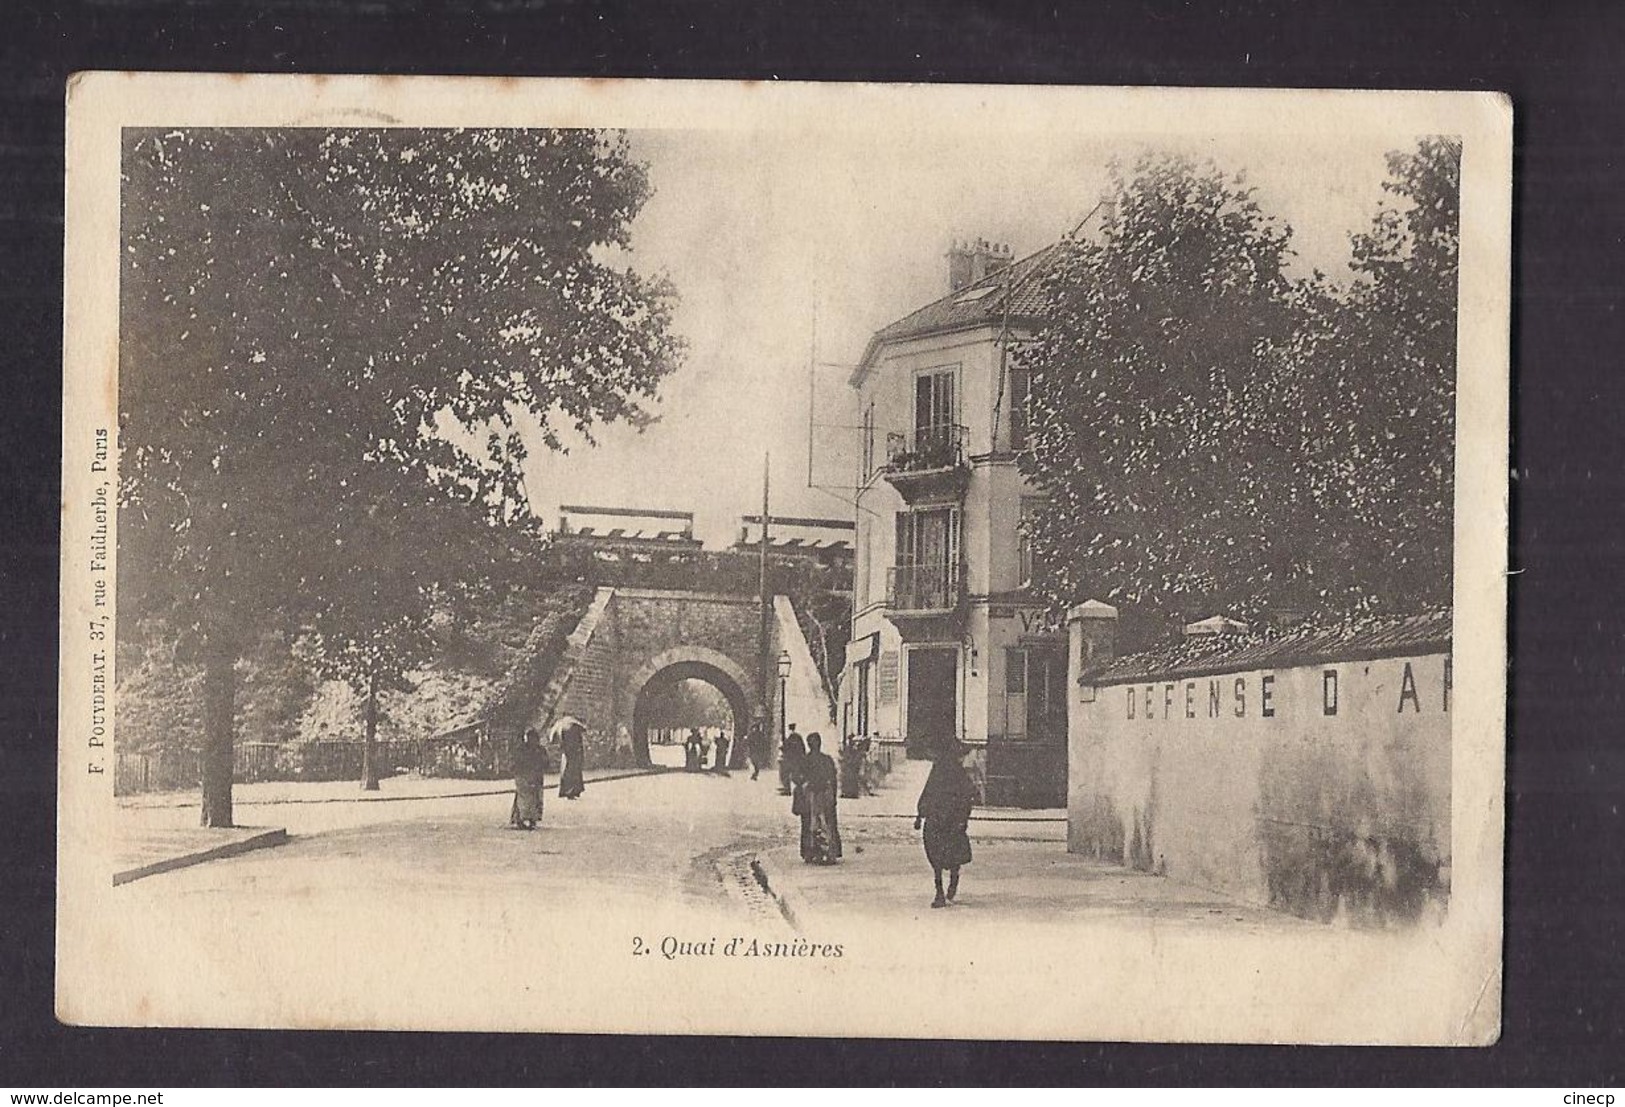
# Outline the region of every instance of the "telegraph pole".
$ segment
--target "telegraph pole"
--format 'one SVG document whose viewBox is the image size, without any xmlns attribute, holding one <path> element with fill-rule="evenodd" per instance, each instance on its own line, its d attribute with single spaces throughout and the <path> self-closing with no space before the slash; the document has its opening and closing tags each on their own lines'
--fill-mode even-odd
<svg viewBox="0 0 1625 1107">
<path fill-rule="evenodd" d="M 760 717 L 763 728 L 769 727 L 768 692 L 771 680 L 770 639 L 771 597 L 769 593 L 768 573 L 769 507 L 769 479 L 770 453 L 764 455 L 763 488 L 759 554 L 759 597 L 758 678 Z M 773 751 L 776 743 L 769 741 L 770 762 L 775 759 Z"/>
</svg>

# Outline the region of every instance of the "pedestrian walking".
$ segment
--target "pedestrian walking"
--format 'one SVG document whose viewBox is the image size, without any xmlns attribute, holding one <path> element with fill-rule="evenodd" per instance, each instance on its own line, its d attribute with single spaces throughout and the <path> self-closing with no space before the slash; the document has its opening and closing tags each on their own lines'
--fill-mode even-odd
<svg viewBox="0 0 1625 1107">
<path fill-rule="evenodd" d="M 726 764 L 729 771 L 741 771 L 748 767 L 749 755 L 749 746 L 748 739 L 749 727 L 747 726 L 731 736 L 729 754 Z"/>
<path fill-rule="evenodd" d="M 872 741 L 867 737 L 848 736 L 843 741 L 840 753 L 840 794 L 842 798 L 860 798 L 866 790 L 865 772 Z"/>
<path fill-rule="evenodd" d="M 923 830 L 923 845 L 934 875 L 935 893 L 931 908 L 942 908 L 952 903 L 957 895 L 961 867 L 971 862 L 972 854 L 967 825 L 976 799 L 975 787 L 962 763 L 968 748 L 953 737 L 939 743 L 934 752 L 933 764 L 917 804 L 916 830 Z M 946 891 L 942 882 L 945 869 L 950 876 Z"/>
<path fill-rule="evenodd" d="M 716 746 L 716 753 L 713 765 L 715 772 L 721 775 L 729 775 L 728 759 L 731 741 L 726 731 L 721 731 L 718 736 Z"/>
<path fill-rule="evenodd" d="M 549 740 L 560 745 L 562 760 L 559 797 L 572 800 L 579 799 L 585 788 L 583 776 L 585 724 L 573 716 L 565 716 L 554 724 Z"/>
<path fill-rule="evenodd" d="M 796 724 L 791 723 L 781 742 L 779 771 L 781 795 L 791 795 L 794 786 L 799 777 L 801 765 L 806 753 L 806 746 L 803 738 L 797 731 Z"/>
<path fill-rule="evenodd" d="M 768 766 L 770 758 L 770 750 L 768 734 L 764 721 L 758 716 L 750 724 L 747 736 L 747 749 L 752 770 L 751 780 L 757 780 L 762 769 Z"/>
<path fill-rule="evenodd" d="M 514 797 L 510 814 L 510 826 L 533 831 L 543 814 L 543 791 L 548 763 L 547 755 L 534 728 L 527 728 L 513 758 L 514 784 Z"/>
<path fill-rule="evenodd" d="M 837 771 L 834 759 L 821 751 L 821 735 L 815 732 L 807 736 L 805 753 L 792 807 L 801 806 L 801 854 L 804 862 L 814 864 L 833 864 L 843 855 L 837 820 Z"/>
</svg>

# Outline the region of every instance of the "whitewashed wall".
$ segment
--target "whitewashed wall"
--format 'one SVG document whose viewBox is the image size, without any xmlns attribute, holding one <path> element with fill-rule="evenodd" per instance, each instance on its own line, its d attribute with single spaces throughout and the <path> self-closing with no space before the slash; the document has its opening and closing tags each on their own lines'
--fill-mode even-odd
<svg viewBox="0 0 1625 1107">
<path fill-rule="evenodd" d="M 1080 686 L 1075 641 L 1069 717 L 1069 849 L 1222 891 L 1300 915 L 1381 923 L 1434 915 L 1447 903 L 1450 878 L 1450 661 L 1447 653 L 1294 664 L 1286 667 Z"/>
</svg>

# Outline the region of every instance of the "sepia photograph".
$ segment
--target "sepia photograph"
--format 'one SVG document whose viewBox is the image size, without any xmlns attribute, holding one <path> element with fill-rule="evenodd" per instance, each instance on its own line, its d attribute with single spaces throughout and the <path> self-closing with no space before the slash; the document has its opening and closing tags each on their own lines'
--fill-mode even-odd
<svg viewBox="0 0 1625 1107">
<path fill-rule="evenodd" d="M 1499 1036 L 1505 723 L 1511 108 L 1494 94 L 263 77 L 88 73 L 69 88 L 57 1011 L 69 1024 L 1092 1040 L 1490 1044 Z"/>
</svg>

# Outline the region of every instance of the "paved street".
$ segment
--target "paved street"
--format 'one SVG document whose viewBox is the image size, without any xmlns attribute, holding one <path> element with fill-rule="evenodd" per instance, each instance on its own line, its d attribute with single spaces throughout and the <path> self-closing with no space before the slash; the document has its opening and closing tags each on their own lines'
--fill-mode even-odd
<svg viewBox="0 0 1625 1107">
<path fill-rule="evenodd" d="M 876 796 L 842 805 L 846 859 L 831 869 L 800 865 L 788 803 L 766 776 L 665 773 L 598 783 L 577 803 L 548 796 L 543 828 L 533 834 L 506 828 L 506 794 L 274 807 L 276 814 L 293 814 L 289 844 L 136 881 L 116 889 L 116 905 L 129 919 L 128 986 L 139 989 L 154 1022 L 204 1001 L 229 1025 L 309 1023 L 315 1010 L 321 1025 L 389 1025 L 394 1010 L 431 1010 L 434 1026 L 614 1029 L 612 994 L 639 973 L 638 989 L 670 1003 L 674 1029 L 724 1029 L 739 1001 L 787 1004 L 829 988 L 819 1019 L 840 1011 L 840 970 L 897 975 L 900 988 L 924 960 L 970 958 L 1002 980 L 1033 970 L 1045 926 L 1067 944 L 1095 936 L 1131 942 L 1224 930 L 1280 936 L 1316 928 L 1168 882 L 1068 856 L 1053 813 L 982 812 L 972 827 L 978 856 L 965 873 L 962 903 L 942 912 L 928 909 L 930 876 L 908 817 L 919 767 L 907 766 Z M 719 952 L 731 938 L 843 948 L 839 964 L 815 952 L 805 961 L 741 961 Z M 997 933 L 1021 923 L 1021 949 L 1001 949 Z M 245 806 L 243 821 L 274 808 Z M 791 990 L 759 987 L 777 977 Z"/>
<path fill-rule="evenodd" d="M 715 868 L 730 848 L 774 844 L 790 832 L 781 799 L 765 780 L 753 784 L 743 775 L 671 773 L 591 784 L 581 801 L 559 800 L 551 780 L 542 828 L 533 834 L 508 828 L 509 793 L 500 782 L 481 782 L 488 794 L 402 800 L 397 803 L 247 804 L 239 808 L 240 823 L 276 822 L 287 826 L 294 838 L 287 846 L 163 876 L 163 895 L 232 894 L 251 888 L 256 899 L 289 898 L 301 903 L 330 892 L 355 901 L 372 895 L 427 898 L 504 890 L 552 909 L 580 900 L 606 910 L 611 904 L 644 907 L 651 903 L 717 907 L 728 902 Z M 149 808 L 133 814 L 137 819 L 154 820 Z"/>
</svg>

